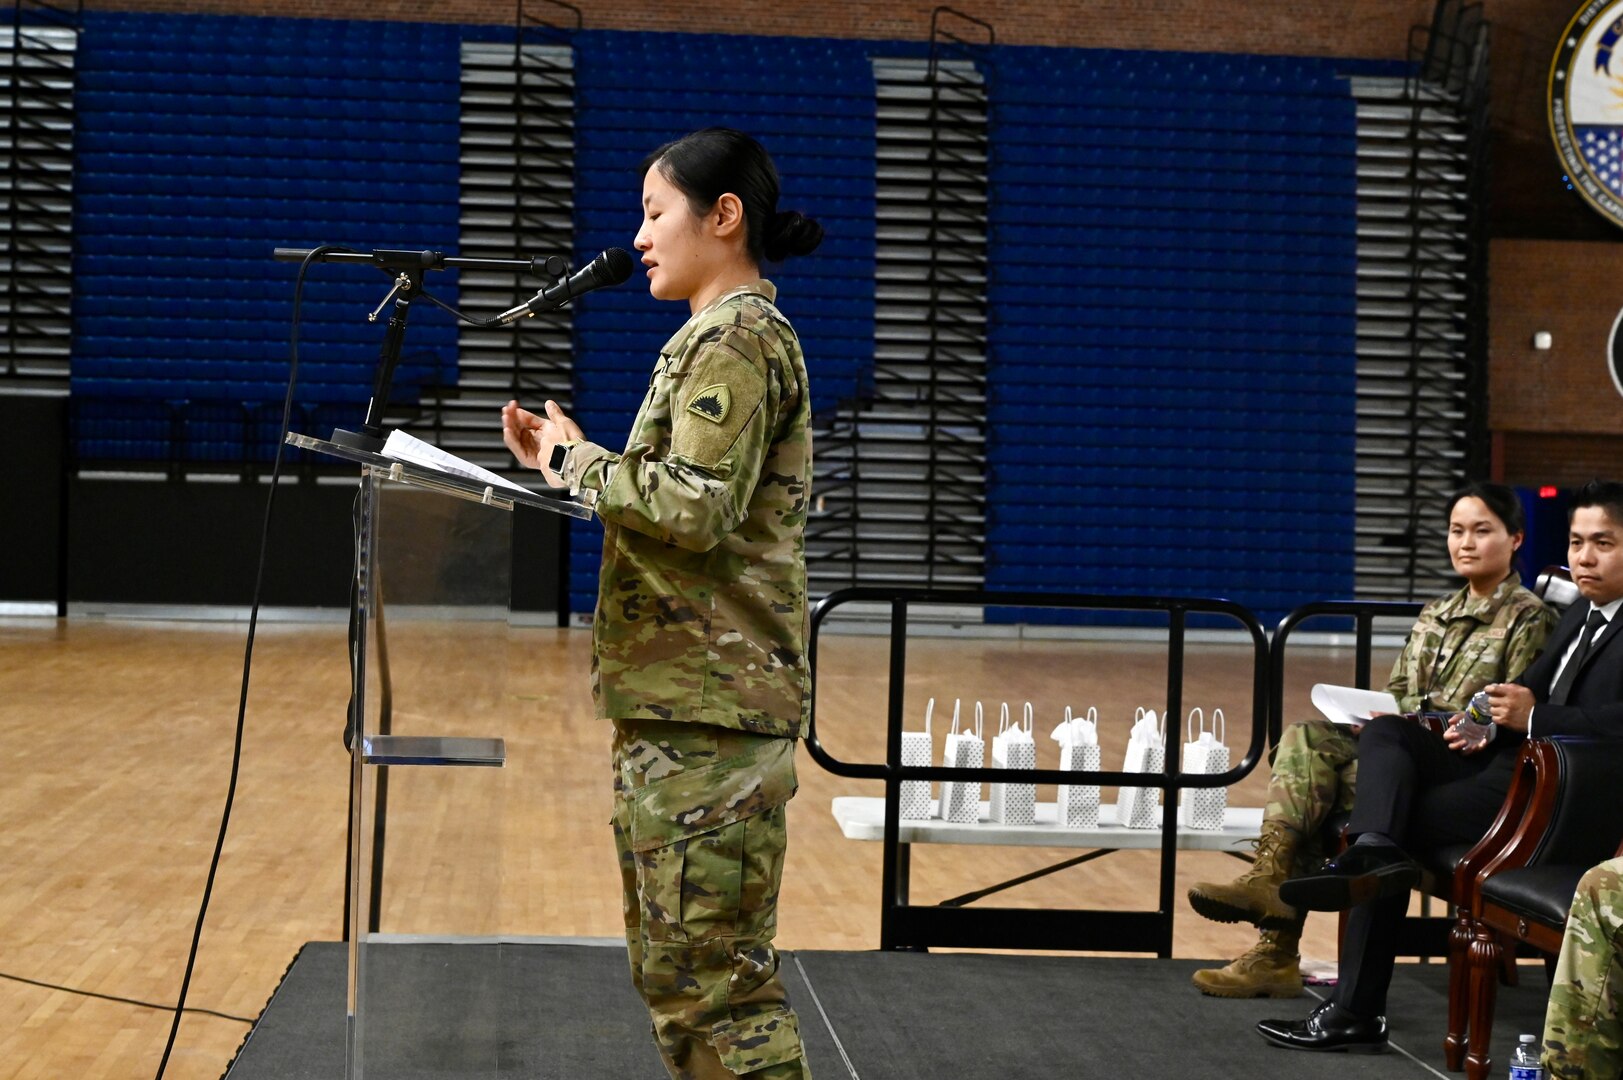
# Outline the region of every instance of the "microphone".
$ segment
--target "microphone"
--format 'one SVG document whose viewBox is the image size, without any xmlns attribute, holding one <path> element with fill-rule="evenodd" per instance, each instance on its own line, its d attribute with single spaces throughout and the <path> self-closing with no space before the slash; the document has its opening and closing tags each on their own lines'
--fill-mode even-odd
<svg viewBox="0 0 1623 1080">
<path fill-rule="evenodd" d="M 605 251 L 567 279 L 543 288 L 530 301 L 508 310 L 496 317 L 494 325 L 508 325 L 521 318 L 533 316 L 539 312 L 559 308 L 574 298 L 596 289 L 622 284 L 631 276 L 634 266 L 632 258 L 624 249 L 615 247 Z"/>
</svg>

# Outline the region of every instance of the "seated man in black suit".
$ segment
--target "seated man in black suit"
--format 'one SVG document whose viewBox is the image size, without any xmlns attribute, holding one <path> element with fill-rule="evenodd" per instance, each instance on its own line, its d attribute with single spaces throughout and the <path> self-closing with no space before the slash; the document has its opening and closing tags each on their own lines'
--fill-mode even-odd
<svg viewBox="0 0 1623 1080">
<path fill-rule="evenodd" d="M 1394 966 L 1397 933 L 1419 870 L 1404 852 L 1477 841 L 1490 827 L 1507 792 L 1517 751 L 1529 736 L 1578 735 L 1623 738 L 1623 506 L 1623 483 L 1593 481 L 1576 493 L 1570 509 L 1569 560 L 1574 582 L 1585 600 L 1573 604 L 1552 635 L 1544 652 L 1515 682 L 1489 686 L 1492 724 L 1478 725 L 1457 714 L 1441 739 L 1427 728 L 1398 717 L 1376 717 L 1362 730 L 1358 753 L 1359 786 L 1347 831 L 1354 843 L 1317 873 L 1289 880 L 1280 887 L 1281 898 L 1300 909 L 1350 910 L 1335 993 L 1302 1021 L 1268 1020 L 1258 1024 L 1259 1033 L 1275 1044 L 1298 1049 L 1378 1052 L 1387 1048 L 1386 997 Z"/>
</svg>

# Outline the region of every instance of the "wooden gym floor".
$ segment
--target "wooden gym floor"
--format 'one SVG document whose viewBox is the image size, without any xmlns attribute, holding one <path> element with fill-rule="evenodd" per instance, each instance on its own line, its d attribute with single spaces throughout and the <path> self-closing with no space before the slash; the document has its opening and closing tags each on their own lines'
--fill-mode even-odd
<svg viewBox="0 0 1623 1080">
<path fill-rule="evenodd" d="M 0 1060 L 0 1078 L 150 1078 L 168 1032 L 168 1013 L 30 984 L 26 980 L 169 1006 L 177 993 L 227 785 L 246 625 L 87 619 L 0 619 L 0 946 Z M 397 734 L 494 735 L 508 740 L 505 769 L 392 771 L 388 870 L 381 929 L 401 933 L 618 937 L 618 880 L 609 829 L 608 730 L 591 718 L 586 631 L 510 628 L 504 623 L 395 622 L 389 626 Z M 258 1014 L 302 943 L 340 938 L 348 759 L 340 743 L 348 679 L 342 623 L 260 624 L 236 804 L 188 1003 L 248 1020 Z M 1160 645 L 923 636 L 909 644 L 908 726 L 920 727 L 926 697 L 937 697 L 936 752 L 953 697 L 986 702 L 991 737 L 1001 701 L 1036 706 L 1039 766 L 1058 763 L 1049 732 L 1065 705 L 1099 708 L 1105 767 L 1118 768 L 1135 706 L 1160 706 L 1167 676 Z M 824 772 L 802 750 L 778 940 L 792 950 L 877 948 L 880 845 L 845 841 L 828 812 L 832 797 L 881 790 Z M 883 637 L 824 636 L 818 722 L 823 745 L 845 760 L 881 759 L 887 686 Z M 993 902 L 1008 906 L 1147 907 L 1153 904 L 1158 855 L 1125 851 L 1009 891 Z M 919 846 L 913 860 L 913 898 L 933 901 L 1032 871 L 1075 851 Z M 1231 748 L 1247 742 L 1251 683 L 1248 651 L 1225 645 L 1191 645 L 1183 703 L 1225 709 Z M 1176 956 L 1232 957 L 1250 946 L 1254 931 L 1201 921 L 1180 898 L 1192 880 L 1233 876 L 1243 865 L 1222 853 L 1180 853 Z M 241 1021 L 192 1012 L 184 1020 L 167 1075 L 174 1080 L 211 1080 L 220 1076 L 249 1027 Z M 1298 649 L 1286 697 L 1303 716 L 1311 682 L 1351 680 L 1350 649 Z M 1303 948 L 1310 957 L 1334 957 L 1333 919 L 1314 917 Z M 1232 805 L 1262 805 L 1266 767 L 1229 792 Z M 1377 682 L 1392 655 L 1376 655 Z"/>
</svg>

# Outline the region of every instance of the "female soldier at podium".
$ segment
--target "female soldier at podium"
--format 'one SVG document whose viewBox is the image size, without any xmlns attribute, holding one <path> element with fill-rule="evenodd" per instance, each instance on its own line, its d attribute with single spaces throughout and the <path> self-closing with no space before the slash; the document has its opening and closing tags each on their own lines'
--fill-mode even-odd
<svg viewBox="0 0 1623 1080">
<path fill-rule="evenodd" d="M 503 410 L 504 439 L 519 461 L 592 504 L 606 529 L 594 626 L 593 687 L 596 713 L 614 724 L 615 837 L 621 863 L 626 934 L 633 980 L 650 1010 L 656 1042 L 672 1077 L 691 1080 L 745 1076 L 767 1080 L 808 1078 L 795 1014 L 788 1004 L 772 942 L 786 838 L 784 805 L 796 789 L 793 754 L 809 718 L 804 532 L 811 474 L 810 405 L 805 364 L 795 332 L 775 306 L 775 287 L 760 276 L 760 263 L 811 252 L 821 240 L 821 226 L 797 213 L 778 213 L 779 176 L 767 152 L 747 134 L 711 127 L 662 146 L 643 161 L 643 221 L 636 240 L 655 299 L 688 301 L 692 316 L 662 348 L 647 395 L 621 454 L 595 444 L 550 400 L 542 418 L 509 403 Z"/>
</svg>

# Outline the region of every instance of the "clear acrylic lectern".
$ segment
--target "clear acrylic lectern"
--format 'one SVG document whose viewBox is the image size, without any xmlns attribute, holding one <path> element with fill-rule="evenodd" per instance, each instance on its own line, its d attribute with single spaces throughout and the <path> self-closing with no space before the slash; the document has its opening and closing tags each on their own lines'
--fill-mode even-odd
<svg viewBox="0 0 1623 1080">
<path fill-rule="evenodd" d="M 381 1029 L 413 1024 L 397 1012 L 379 1018 L 379 1038 L 368 1040 L 368 968 L 382 962 L 378 978 L 400 968 L 394 955 L 370 953 L 379 936 L 375 931 L 388 786 L 386 766 L 437 768 L 500 767 L 506 762 L 503 738 L 456 734 L 392 733 L 392 693 L 380 590 L 381 504 L 388 491 L 394 528 L 389 535 L 391 612 L 427 612 L 425 622 L 440 616 L 444 607 L 506 611 L 511 529 L 488 511 L 467 507 L 470 503 L 504 512 L 521 503 L 575 518 L 590 518 L 590 508 L 572 500 L 476 479 L 293 433 L 287 443 L 360 466 L 360 485 L 355 512 L 354 603 L 350 646 L 352 667 L 347 918 L 346 1077 L 350 1080 L 383 1080 L 412 1073 L 411 1050 Z M 482 958 L 468 961 L 461 1007 L 483 1013 L 478 985 L 490 981 L 470 965 L 488 962 Z M 369 634 L 376 638 L 379 730 L 369 730 Z M 421 668 L 437 668 L 441 678 L 458 670 L 442 643 Z M 481 796 L 452 788 L 452 803 L 465 810 Z M 466 692 L 477 712 L 482 687 L 469 686 Z M 452 1042 L 468 1034 L 461 1029 L 447 1035 Z M 453 1017 L 443 1018 L 455 1027 L 468 1028 Z"/>
</svg>

